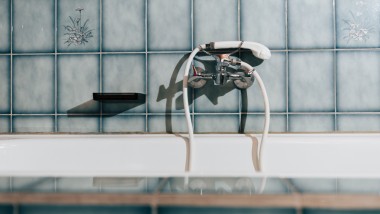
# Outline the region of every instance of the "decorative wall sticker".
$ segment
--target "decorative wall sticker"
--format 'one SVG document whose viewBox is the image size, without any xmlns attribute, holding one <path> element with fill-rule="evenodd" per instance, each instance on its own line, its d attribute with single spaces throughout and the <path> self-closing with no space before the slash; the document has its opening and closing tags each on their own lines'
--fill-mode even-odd
<svg viewBox="0 0 380 214">
<path fill-rule="evenodd" d="M 346 32 L 346 36 L 343 38 L 346 39 L 348 43 L 352 40 L 357 41 L 366 41 L 370 38 L 370 34 L 374 32 L 374 27 L 369 23 L 367 18 L 364 17 L 362 13 L 356 13 L 356 16 L 351 10 L 350 14 L 352 15 L 351 19 L 347 19 L 343 20 L 346 25 L 346 27 L 342 29 Z"/>
<path fill-rule="evenodd" d="M 93 37 L 92 29 L 90 30 L 88 26 L 89 19 L 88 19 L 82 24 L 82 14 L 83 8 L 78 8 L 75 10 L 79 12 L 79 16 L 78 18 L 74 18 L 70 16 L 69 16 L 71 23 L 70 25 L 66 25 L 64 26 L 66 33 L 63 35 L 66 35 L 67 39 L 66 39 L 65 43 L 68 47 L 73 44 L 74 45 L 78 46 L 79 45 L 84 45 L 88 43 L 88 39 Z"/>
<path fill-rule="evenodd" d="M 350 10 L 350 18 L 342 19 L 346 26 L 342 29 L 345 33 L 343 38 L 349 43 L 351 41 L 365 42 L 370 38 L 371 34 L 375 32 L 375 28 L 373 22 L 374 17 L 370 15 L 376 13 L 378 9 L 378 5 L 375 7 L 370 7 L 366 1 L 356 1 L 355 4 L 356 11 Z"/>
</svg>

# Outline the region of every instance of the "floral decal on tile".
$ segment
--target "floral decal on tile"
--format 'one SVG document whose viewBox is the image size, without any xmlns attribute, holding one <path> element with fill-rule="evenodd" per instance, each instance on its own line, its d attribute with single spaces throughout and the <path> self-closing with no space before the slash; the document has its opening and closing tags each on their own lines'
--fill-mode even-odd
<svg viewBox="0 0 380 214">
<path fill-rule="evenodd" d="M 344 38 L 348 43 L 352 41 L 365 42 L 370 39 L 371 35 L 375 33 L 375 23 L 379 24 L 378 20 L 371 15 L 379 13 L 380 9 L 380 3 L 374 4 L 376 5 L 370 4 L 366 1 L 361 0 L 354 3 L 355 9 L 349 11 L 350 16 L 342 20 L 346 26 L 342 29 L 344 32 Z"/>
<path fill-rule="evenodd" d="M 78 8 L 75 10 L 79 12 L 79 16 L 76 18 L 69 16 L 70 21 L 71 21 L 70 25 L 66 25 L 64 26 L 66 33 L 64 34 L 67 37 L 65 43 L 68 47 L 72 45 L 78 46 L 79 45 L 84 45 L 89 42 L 87 41 L 94 36 L 93 35 L 92 29 L 90 30 L 88 26 L 89 19 L 85 20 L 87 21 L 82 22 L 82 14 L 83 8 Z"/>
</svg>

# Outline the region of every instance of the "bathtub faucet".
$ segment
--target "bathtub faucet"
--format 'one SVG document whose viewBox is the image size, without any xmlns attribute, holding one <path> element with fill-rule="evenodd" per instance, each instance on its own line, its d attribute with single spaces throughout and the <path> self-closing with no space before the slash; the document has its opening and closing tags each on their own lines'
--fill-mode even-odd
<svg viewBox="0 0 380 214">
<path fill-rule="evenodd" d="M 256 57 L 261 59 L 265 59 L 270 57 L 270 53 L 268 49 L 264 46 L 258 43 L 237 41 L 238 42 L 232 41 L 234 42 L 214 42 L 204 45 L 204 47 L 199 47 L 199 50 L 208 55 L 214 58 L 216 62 L 216 72 L 213 71 L 209 72 L 199 67 L 192 65 L 193 71 L 191 76 L 188 80 L 189 85 L 194 88 L 200 88 L 204 86 L 208 80 L 213 80 L 214 85 L 223 85 L 231 80 L 238 89 L 244 89 L 248 88 L 252 85 L 254 81 L 253 70 L 245 68 L 241 66 L 242 60 L 232 55 L 238 52 L 241 48 L 250 49 Z M 229 53 L 219 53 L 222 52 L 227 52 L 233 47 L 235 47 L 235 50 Z M 219 50 L 224 49 L 226 50 Z"/>
</svg>

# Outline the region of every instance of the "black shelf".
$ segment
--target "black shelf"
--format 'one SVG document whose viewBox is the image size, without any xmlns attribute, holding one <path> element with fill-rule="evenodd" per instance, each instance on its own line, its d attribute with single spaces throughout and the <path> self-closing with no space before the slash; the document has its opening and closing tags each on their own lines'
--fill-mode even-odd
<svg viewBox="0 0 380 214">
<path fill-rule="evenodd" d="M 93 100 L 100 101 L 138 101 L 139 99 L 139 93 L 93 93 Z"/>
</svg>

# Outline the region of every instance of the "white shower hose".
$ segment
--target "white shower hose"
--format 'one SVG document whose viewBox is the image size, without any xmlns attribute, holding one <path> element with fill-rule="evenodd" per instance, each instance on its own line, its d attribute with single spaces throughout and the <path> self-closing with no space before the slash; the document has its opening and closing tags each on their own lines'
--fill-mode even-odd
<svg viewBox="0 0 380 214">
<path fill-rule="evenodd" d="M 190 115 L 190 111 L 188 101 L 188 79 L 190 67 L 194 58 L 198 52 L 202 49 L 206 48 L 206 44 L 201 45 L 193 50 L 189 57 L 185 68 L 185 72 L 183 80 L 183 98 L 185 114 L 188 128 L 190 149 L 189 166 L 188 168 L 190 172 L 193 164 L 194 156 L 194 152 L 196 144 L 194 144 L 194 136 L 192 123 Z M 262 171 L 263 150 L 268 133 L 269 130 L 270 116 L 269 100 L 267 94 L 264 84 L 259 74 L 255 71 L 253 67 L 247 63 L 241 61 L 241 68 L 247 71 L 252 71 L 254 77 L 258 83 L 262 93 L 263 99 L 264 97 L 265 116 L 264 128 L 260 143 L 259 142 L 257 153 L 259 170 Z M 250 42 L 232 41 L 230 42 L 219 42 L 211 43 L 214 49 L 231 48 L 238 48 L 240 47 L 250 49 L 255 56 L 262 59 L 266 59 L 270 58 L 270 53 L 268 49 L 264 46 L 258 43 Z M 266 182 L 266 177 L 262 181 L 259 191 L 261 194 L 264 190 Z"/>
</svg>

